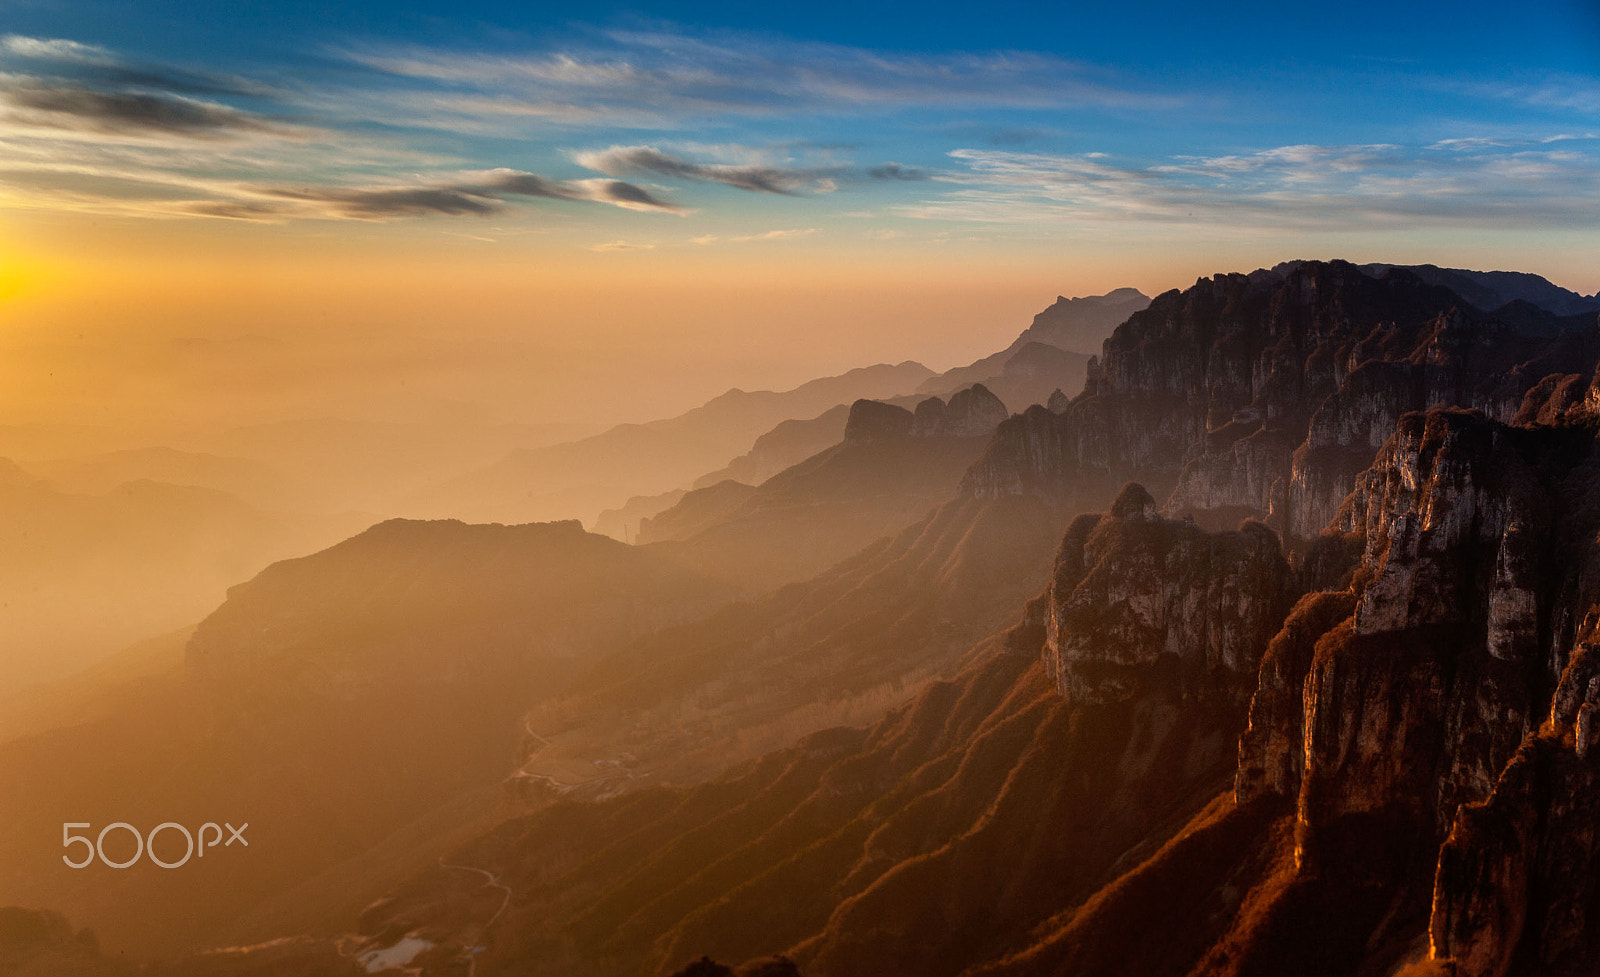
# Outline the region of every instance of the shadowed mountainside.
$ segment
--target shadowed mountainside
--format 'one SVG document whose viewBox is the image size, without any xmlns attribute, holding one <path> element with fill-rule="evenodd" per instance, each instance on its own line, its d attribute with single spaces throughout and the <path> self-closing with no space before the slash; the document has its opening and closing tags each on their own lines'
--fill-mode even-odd
<svg viewBox="0 0 1600 977">
<path fill-rule="evenodd" d="M 594 805 L 562 804 L 504 826 L 450 858 L 490 869 L 516 893 L 506 916 L 484 935 L 470 914 L 441 919 L 436 876 L 421 877 L 366 914 L 364 925 L 378 944 L 414 930 L 437 942 L 488 939 L 480 973 L 619 974 L 666 970 L 700 954 L 735 961 L 783 950 L 808 974 L 954 974 L 1023 940 L 1033 925 L 1087 895 L 1140 846 L 1156 845 L 1231 784 L 1235 736 L 1242 730 L 1254 666 L 1289 598 L 1285 567 L 1272 534 L 1261 527 L 1219 536 L 1155 518 L 1152 506 L 1134 501 L 1105 517 L 1078 520 L 1063 541 L 1050 600 L 1076 609 L 1073 656 L 1117 653 L 1127 626 L 1116 612 L 1156 593 L 1170 609 L 1155 622 L 1180 643 L 1196 612 L 1215 616 L 1227 638 L 1218 657 L 1132 664 L 1096 697 L 1061 696 L 1042 661 L 1002 649 L 998 637 L 980 646 L 957 678 L 932 684 L 914 702 L 870 729 L 828 730 L 695 789 L 644 791 Z M 1179 583 L 1139 574 L 1150 562 L 1184 568 Z M 1029 627 L 1009 637 L 1012 647 L 1027 647 Z"/>
<path fill-rule="evenodd" d="M 1081 390 L 1091 355 L 1118 324 L 1150 302 L 1134 288 L 1120 288 L 1104 295 L 1068 299 L 1063 297 L 1035 317 L 1032 324 L 1005 350 L 925 379 L 912 395 L 893 396 L 863 395 L 862 399 L 874 399 L 912 410 L 932 396 L 945 401 L 978 384 L 1015 409 L 1048 402 L 1054 392 Z M 785 420 L 757 439 L 748 451 L 718 469 L 699 476 L 689 485 L 654 495 L 632 497 L 623 506 L 600 513 L 594 531 L 631 541 L 640 531 L 641 521 L 654 518 L 678 503 L 688 489 L 705 489 L 729 480 L 753 487 L 841 442 L 851 409 L 842 402 L 815 417 Z M 663 532 L 658 524 L 655 539 L 687 538 L 682 531 Z M 690 503 L 696 511 L 705 512 L 703 503 Z"/>
<path fill-rule="evenodd" d="M 948 403 L 934 396 L 921 401 L 914 412 L 898 406 L 863 399 L 852 406 L 841 442 L 751 488 L 731 479 L 687 493 L 677 504 L 640 524 L 639 543 L 661 543 L 679 560 L 701 572 L 723 576 L 756 591 L 813 576 L 880 537 L 896 533 L 954 495 L 964 472 L 982 451 L 997 425 L 1008 416 L 1004 404 L 980 384 L 953 394 Z"/>
<path fill-rule="evenodd" d="M 658 780 L 693 781 L 715 774 L 727 764 L 791 742 L 795 737 L 826 726 L 871 721 L 956 662 L 976 641 L 1010 621 L 1047 577 L 1054 540 L 1065 520 L 1061 513 L 1034 498 L 996 501 L 959 500 L 946 503 L 894 537 L 885 537 L 810 580 L 783 587 L 755 601 L 731 605 L 699 621 L 649 635 L 600 660 L 575 681 L 565 696 L 531 711 L 528 722 L 544 742 L 523 768 L 523 775 L 560 772 L 562 758 L 630 756 L 634 767 Z"/>
<path fill-rule="evenodd" d="M 1590 974 L 1600 961 L 1590 925 L 1600 853 L 1588 814 L 1600 797 L 1594 724 L 1600 667 L 1591 647 L 1600 613 L 1596 418 L 1582 409 L 1549 426 L 1510 428 L 1473 411 L 1441 409 L 1405 416 L 1315 549 L 1291 572 L 1270 529 L 1255 523 L 1221 535 L 1158 517 L 1152 496 L 1129 486 L 1104 517 L 1078 519 L 1064 536 L 1051 585 L 1014 630 L 978 649 L 964 670 L 870 729 L 826 731 L 693 789 L 645 791 L 595 804 L 562 804 L 506 824 L 450 857 L 490 870 L 515 893 L 502 923 L 451 912 L 430 873 L 367 912 L 363 926 L 376 946 L 408 933 L 487 944 L 481 973 L 664 973 L 704 954 L 729 962 L 781 952 L 809 975 L 1308 974 L 1431 973 L 1488 977 Z"/>
<path fill-rule="evenodd" d="M 147 677 L 120 702 L 60 720 L 63 727 L 0 745 L 0 782 L 30 786 L 0 795 L 0 821 L 19 837 L 58 839 L 63 821 L 128 822 L 148 828 L 162 822 L 251 821 L 256 850 L 181 871 L 163 871 L 143 862 L 126 871 L 64 869 L 49 843 L 0 847 L 0 901 L 44 902 L 90 923 L 108 945 L 149 953 L 238 938 L 258 924 L 271 932 L 313 925 L 348 899 L 364 902 L 386 874 L 415 867 L 417 845 L 469 828 L 486 813 L 524 735 L 519 716 L 529 704 L 556 693 L 596 656 L 640 634 L 702 615 L 727 600 L 731 589 L 691 574 L 649 552 L 584 533 L 575 522 L 511 527 L 389 521 L 316 555 L 275 564 L 231 594 L 188 640 L 187 663 Z M 259 921 L 249 917 L 268 900 L 386 842 L 395 847 L 346 889 L 325 885 Z M 410 824 L 417 836 L 394 840 Z"/>
</svg>

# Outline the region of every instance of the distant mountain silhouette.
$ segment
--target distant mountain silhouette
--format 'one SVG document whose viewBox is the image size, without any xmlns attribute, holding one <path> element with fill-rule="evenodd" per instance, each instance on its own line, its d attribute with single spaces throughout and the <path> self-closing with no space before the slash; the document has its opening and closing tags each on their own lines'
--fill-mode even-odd
<svg viewBox="0 0 1600 977">
<path fill-rule="evenodd" d="M 814 418 L 784 420 L 757 438 L 748 452 L 735 458 L 723 468 L 696 478 L 691 488 L 704 489 L 729 481 L 753 487 L 784 470 L 828 449 L 842 440 L 850 408 L 849 404 L 839 404 Z M 601 512 L 593 530 L 617 538 L 637 539 L 643 521 L 658 516 L 682 500 L 688 489 L 677 489 L 660 495 L 633 497 L 622 508 Z M 665 531 L 659 523 L 655 530 L 655 539 L 682 539 L 690 535 L 679 529 Z"/>
<path fill-rule="evenodd" d="M 1376 276 L 1395 268 L 1400 268 L 1410 272 L 1429 284 L 1447 287 L 1483 312 L 1494 312 L 1513 302 L 1522 301 L 1558 316 L 1570 316 L 1600 312 L 1600 295 L 1586 296 L 1555 285 L 1541 276 L 1528 273 L 1440 268 L 1433 265 L 1391 265 L 1374 263 L 1360 266 L 1364 272 Z"/>
<path fill-rule="evenodd" d="M 256 460 L 177 450 L 169 447 L 148 447 L 106 453 L 38 466 L 39 472 L 64 491 L 81 494 L 103 494 L 131 481 L 154 481 L 168 484 L 206 488 L 226 493 L 254 506 L 280 510 L 305 508 L 307 489 L 273 466 Z"/>
<path fill-rule="evenodd" d="M 898 532 L 949 498 L 1006 413 L 1005 404 L 979 384 L 953 394 L 948 403 L 936 397 L 924 398 L 914 412 L 892 404 L 861 399 L 852 406 L 841 442 L 753 487 L 729 480 L 688 493 L 672 507 L 642 522 L 637 539 L 642 544 L 676 541 L 670 553 L 703 573 L 721 575 L 755 592 L 811 576 L 853 554 L 877 538 Z"/>
<path fill-rule="evenodd" d="M 1074 392 L 1082 389 L 1089 357 L 1099 352 L 1103 340 L 1133 313 L 1146 308 L 1151 300 L 1133 288 L 1119 288 L 1104 295 L 1072 298 L 1059 297 L 1055 303 L 1034 317 L 1032 324 L 1005 349 L 963 367 L 959 367 L 928 379 L 918 389 L 918 393 L 945 396 L 980 382 L 1018 412 L 1033 404 L 1044 404 L 1052 391 L 1058 388 Z"/>
<path fill-rule="evenodd" d="M 265 511 L 215 489 L 142 480 L 120 483 L 96 495 L 63 491 L 52 482 L 29 474 L 15 464 L 0 458 L 0 591 L 10 598 L 0 603 L 0 671 L 8 688 L 64 676 L 135 641 L 196 622 L 222 598 L 227 587 L 273 561 L 333 542 L 362 524 L 350 516 L 318 516 Z"/>
<path fill-rule="evenodd" d="M 1057 301 L 1035 317 L 1032 323 L 1013 344 L 1009 351 L 1015 351 L 1030 343 L 1041 343 L 1067 351 L 1094 355 L 1099 353 L 1102 343 L 1116 327 L 1133 314 L 1149 306 L 1151 299 L 1136 289 L 1123 287 L 1101 295 L 1069 298 L 1059 295 Z"/>
<path fill-rule="evenodd" d="M 415 512 L 485 521 L 519 522 L 534 518 L 587 518 L 603 509 L 621 505 L 631 496 L 655 494 L 683 487 L 749 449 L 755 439 L 784 420 L 812 418 L 842 402 L 908 393 L 931 374 L 925 367 L 910 361 L 895 365 L 879 365 L 813 381 L 786 392 L 732 390 L 678 417 L 641 424 L 627 424 L 579 441 L 509 454 L 502 461 L 418 495 L 409 507 Z"/>
<path fill-rule="evenodd" d="M 619 539 L 633 539 L 644 520 L 657 517 L 683 498 L 675 492 L 708 488 L 729 479 L 753 487 L 841 441 L 852 399 L 878 400 L 911 409 L 931 395 L 946 399 L 978 383 L 1018 410 L 1035 403 L 1044 404 L 1056 389 L 1079 390 L 1083 385 L 1090 356 L 1116 325 L 1150 301 L 1135 289 L 1121 288 L 1103 296 L 1062 298 L 1039 315 L 1008 348 L 965 367 L 926 377 L 912 392 L 896 396 L 870 392 L 844 400 L 815 416 L 798 416 L 784 420 L 756 438 L 752 446 L 720 468 L 706 470 L 667 491 L 631 497 L 621 505 L 604 510 L 595 521 L 594 530 Z M 683 538 L 683 533 L 664 534 L 658 525 L 653 538 Z"/>
</svg>

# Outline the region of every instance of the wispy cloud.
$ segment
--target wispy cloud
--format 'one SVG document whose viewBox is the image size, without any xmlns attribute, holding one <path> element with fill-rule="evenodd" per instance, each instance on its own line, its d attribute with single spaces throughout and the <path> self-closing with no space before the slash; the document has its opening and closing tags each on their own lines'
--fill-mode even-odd
<svg viewBox="0 0 1600 977">
<path fill-rule="evenodd" d="M 60 38 L 38 38 L 12 34 L 0 38 L 0 50 L 7 54 L 29 59 L 75 62 L 84 64 L 103 65 L 117 64 L 117 59 L 109 50 L 103 47 Z"/>
<path fill-rule="evenodd" d="M 413 122 L 451 127 L 472 116 L 521 117 L 570 126 L 599 125 L 668 130 L 711 117 L 775 115 L 800 112 L 830 115 L 924 107 L 1058 108 L 1084 106 L 1143 111 L 1175 108 L 1182 99 L 1125 84 L 1109 73 L 1050 55 L 1026 52 L 916 56 L 855 47 L 731 33 L 619 32 L 607 33 L 586 46 L 501 55 L 420 45 L 346 48 L 336 53 L 396 81 L 399 96 L 390 104 L 419 112 Z"/>
<path fill-rule="evenodd" d="M 1451 80 L 1436 82 L 1437 87 L 1481 98 L 1515 102 L 1523 105 L 1540 109 L 1576 112 L 1583 115 L 1600 115 L 1600 82 L 1593 77 L 1555 75 L 1550 77 L 1534 80 L 1459 81 Z"/>
<path fill-rule="evenodd" d="M 820 229 L 812 227 L 810 228 L 780 229 L 755 234 L 730 237 L 728 240 L 735 243 L 750 243 L 793 239 L 809 237 L 818 233 Z"/>
<path fill-rule="evenodd" d="M 650 243 L 635 243 L 622 240 L 617 240 L 588 246 L 587 250 L 604 253 L 609 252 L 615 252 L 653 250 L 656 246 Z"/>
<path fill-rule="evenodd" d="M 29 65 L 32 73 L 46 72 L 50 77 L 98 87 L 113 86 L 148 89 L 192 95 L 214 96 L 275 97 L 284 95 L 283 89 L 236 75 L 167 65 L 155 65 L 125 60 L 107 48 L 66 39 L 6 35 L 0 38 L 0 56 L 9 62 Z"/>
<path fill-rule="evenodd" d="M 1371 226 L 1374 222 L 1493 223 L 1522 226 L 1592 225 L 1600 208 L 1600 157 L 1591 152 L 1547 148 L 1547 144 L 1458 143 L 1417 148 L 1383 144 L 1351 146 L 1292 145 L 1243 154 L 1177 157 L 1151 165 L 1120 161 L 1099 153 L 1059 155 L 964 149 L 949 154 L 967 169 L 939 175 L 938 181 L 960 187 L 901 210 L 902 215 L 923 218 L 1007 223 L 1118 220 L 1189 221 L 1266 226 Z"/>
<path fill-rule="evenodd" d="M 712 164 L 697 162 L 665 152 L 653 146 L 613 146 L 603 150 L 580 152 L 573 157 L 579 164 L 595 171 L 612 175 L 655 175 L 697 181 L 717 183 L 748 191 L 794 196 L 804 191 L 825 192 L 836 188 L 835 178 L 844 171 L 841 167 L 801 168 L 759 164 Z"/>
<path fill-rule="evenodd" d="M 197 204 L 194 213 L 249 219 L 276 219 L 304 217 L 381 220 L 435 216 L 484 216 L 504 211 L 511 198 L 526 197 L 609 204 L 627 209 L 680 213 L 684 210 L 633 185 L 613 180 L 556 181 L 530 173 L 504 169 L 473 175 L 477 178 L 453 183 L 362 187 L 324 186 L 250 186 L 240 188 L 239 198 L 218 204 Z"/>
<path fill-rule="evenodd" d="M 258 221 L 280 221 L 300 218 L 378 220 L 436 216 L 472 217 L 500 213 L 521 199 L 603 204 L 637 211 L 684 214 L 688 210 L 643 187 L 615 178 L 558 179 L 514 169 L 463 170 L 432 154 L 411 150 L 389 138 L 350 133 L 330 125 L 286 121 L 300 106 L 281 105 L 283 112 L 254 111 L 219 97 L 200 98 L 188 93 L 196 88 L 227 89 L 240 101 L 280 105 L 260 94 L 272 90 L 241 79 L 237 84 L 166 66 L 130 66 L 106 48 L 71 41 L 13 36 L 0 37 L 0 61 L 42 63 L 61 75 L 0 71 L 0 199 L 11 205 L 154 217 L 202 216 Z"/>
<path fill-rule="evenodd" d="M 268 133 L 289 138 L 301 138 L 305 130 L 223 104 L 174 94 L 139 91 L 100 91 L 79 84 L 21 75 L 0 75 L 0 105 L 5 105 L 4 121 L 13 126 L 93 132 L 130 136 L 179 136 L 196 139 L 224 138 L 241 134 Z"/>
</svg>

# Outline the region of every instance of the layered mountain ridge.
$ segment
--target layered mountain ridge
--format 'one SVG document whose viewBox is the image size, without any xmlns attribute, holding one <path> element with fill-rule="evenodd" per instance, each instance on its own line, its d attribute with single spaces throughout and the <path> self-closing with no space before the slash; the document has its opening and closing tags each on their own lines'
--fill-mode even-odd
<svg viewBox="0 0 1600 977">
<path fill-rule="evenodd" d="M 1009 416 L 1004 403 L 980 383 L 943 398 L 920 399 L 914 411 L 893 403 L 861 399 L 852 404 L 839 442 L 751 487 L 729 479 L 687 493 L 672 506 L 640 523 L 637 540 L 642 544 L 659 544 L 697 572 L 722 576 L 756 593 L 787 583 L 808 579 L 854 554 L 878 538 L 896 534 L 953 496 L 963 474 L 979 455 L 998 424 Z"/>
<path fill-rule="evenodd" d="M 610 647 L 547 703 L 520 716 L 526 735 L 505 788 L 515 814 L 450 850 L 345 924 L 359 932 L 206 961 L 218 974 L 298 953 L 306 972 L 383 959 L 415 975 L 718 973 L 780 974 L 1028 977 L 1065 974 L 1578 977 L 1600 967 L 1600 851 L 1592 816 L 1600 802 L 1600 493 L 1600 331 L 1593 312 L 1524 279 L 1437 269 L 1297 262 L 1161 295 L 1107 338 L 1081 392 L 1009 417 L 984 386 L 915 409 L 863 400 L 846 417 L 839 444 L 767 483 L 809 485 L 853 456 L 870 466 L 951 438 L 975 445 L 955 499 L 812 579 Z M 764 490 L 718 483 L 676 514 L 696 537 Z M 190 646 L 195 666 L 246 650 L 279 611 L 254 612 Z M 376 569 L 408 568 L 374 590 L 410 602 L 430 591 L 427 549 L 405 548 Z M 561 763 L 598 754 L 615 771 L 574 786 Z M 419 667 L 472 661 L 416 648 Z M 676 558 L 665 543 L 636 550 L 662 567 Z M 912 698 L 873 723 L 887 689 Z M 281 593 L 284 609 L 315 607 L 319 595 Z M 1461 273 L 1487 290 L 1468 297 L 1447 286 Z M 391 635 L 373 647 L 407 660 L 405 641 Z M 308 671 L 319 694 L 350 688 Z M 591 540 L 570 524 L 536 532 Z M 445 530 L 401 523 L 409 538 Z"/>
</svg>

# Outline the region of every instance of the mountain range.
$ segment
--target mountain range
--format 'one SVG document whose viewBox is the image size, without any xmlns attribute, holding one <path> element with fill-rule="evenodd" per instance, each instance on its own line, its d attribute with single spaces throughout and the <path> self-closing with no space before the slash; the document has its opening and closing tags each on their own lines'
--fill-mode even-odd
<svg viewBox="0 0 1600 977">
<path fill-rule="evenodd" d="M 168 973 L 801 975 L 1419 975 L 1579 977 L 1600 970 L 1597 730 L 1600 608 L 1600 304 L 1526 275 L 1298 260 L 1198 281 L 1129 311 L 1083 366 L 1082 386 L 1015 405 L 983 379 L 935 396 L 856 398 L 834 444 L 752 485 L 725 478 L 693 488 L 643 519 L 633 547 L 560 523 L 513 527 L 395 520 L 241 584 L 188 638 L 185 661 L 86 725 L 43 732 L 0 746 L 0 776 L 37 787 L 4 800 L 4 821 L 46 837 L 66 809 L 104 820 L 232 804 L 260 811 L 262 845 L 289 854 L 203 878 L 63 876 L 44 848 L 0 866 L 0 915 L 0 965 L 22 973 L 123 973 L 118 950 L 135 945 Z M 1053 316 L 1020 337 L 1006 364 L 1052 330 Z M 156 753 L 175 764 L 153 783 L 136 757 Z"/>
</svg>

